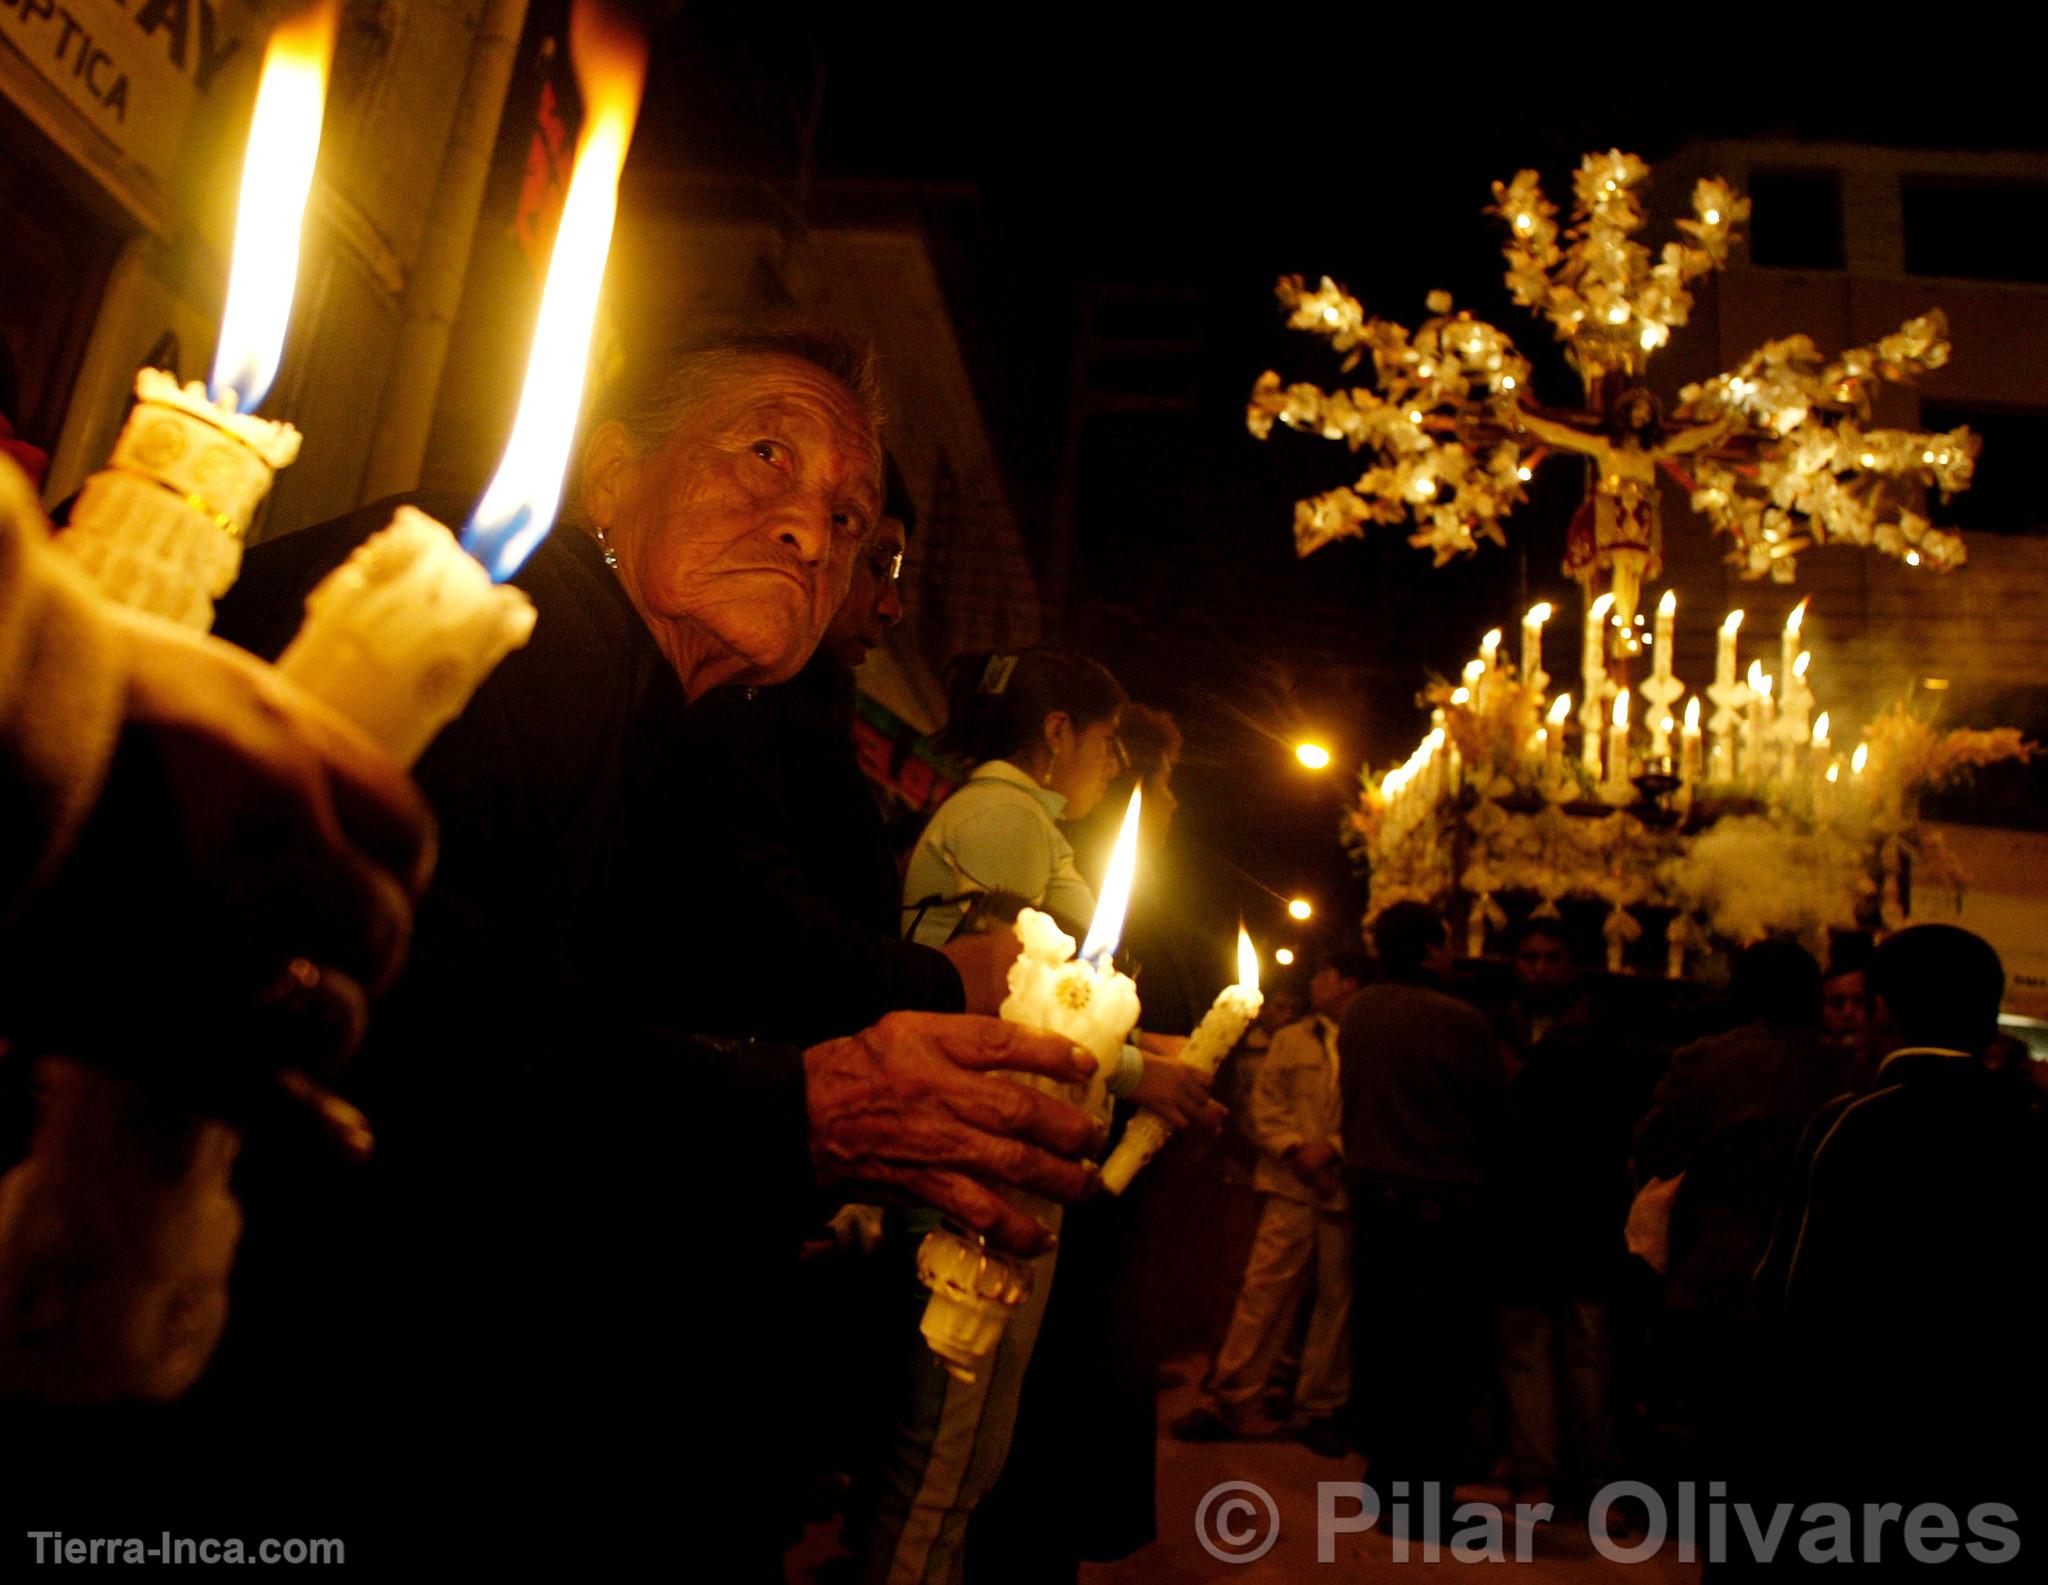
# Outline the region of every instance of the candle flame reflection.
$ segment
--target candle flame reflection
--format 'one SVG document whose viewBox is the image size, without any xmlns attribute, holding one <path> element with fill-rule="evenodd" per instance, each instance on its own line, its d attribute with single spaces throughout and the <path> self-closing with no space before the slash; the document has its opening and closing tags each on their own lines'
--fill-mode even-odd
<svg viewBox="0 0 2048 1585">
<path fill-rule="evenodd" d="M 246 149 L 227 297 L 208 391 L 215 401 L 251 413 L 269 392 L 278 370 L 297 277 L 303 219 L 319 145 L 325 95 L 337 28 L 339 0 L 322 0 L 311 9 L 278 25 L 268 41 Z"/>
<path fill-rule="evenodd" d="M 463 544 L 499 582 L 511 577 L 554 524 L 580 408 L 589 350 L 616 215 L 619 177 L 635 127 L 647 66 L 647 41 L 637 30 L 614 21 L 595 0 L 577 0 L 571 12 L 569 48 L 585 108 L 585 118 L 545 284 L 519 408 L 500 468 L 464 529 Z"/>
<path fill-rule="evenodd" d="M 1092 963 L 1113 956 L 1120 938 L 1133 885 L 1137 856 L 1142 790 L 1141 785 L 1134 788 L 1115 846 L 1095 913 L 1080 952 L 1081 959 Z"/>
</svg>

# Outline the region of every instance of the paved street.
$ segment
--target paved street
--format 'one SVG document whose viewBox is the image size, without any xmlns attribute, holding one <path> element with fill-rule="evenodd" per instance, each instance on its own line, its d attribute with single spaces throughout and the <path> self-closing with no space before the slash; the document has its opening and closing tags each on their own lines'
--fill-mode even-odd
<svg viewBox="0 0 2048 1585">
<path fill-rule="evenodd" d="M 1365 1481 L 1363 1458 L 1324 1459 L 1291 1439 L 1213 1444 L 1178 1443 L 1162 1429 L 1170 1420 L 1194 1405 L 1204 1360 L 1197 1356 L 1176 1367 L 1189 1383 L 1161 1393 L 1157 1518 L 1159 1539 L 1124 1562 L 1083 1567 L 1081 1585 L 1312 1585 L 1320 1579 L 1394 1583 L 1431 1564 L 1420 1541 L 1405 1543 L 1388 1534 L 1386 1518 L 1371 1530 L 1331 1535 L 1331 1562 L 1318 1562 L 1318 1483 Z M 1675 1543 L 1664 1554 L 1630 1566 L 1601 1557 L 1581 1522 L 1530 1525 L 1519 1560 L 1511 1517 L 1504 1517 L 1500 1544 L 1508 1577 L 1535 1585 L 1629 1580 L 1630 1585 L 1694 1585 L 1700 1565 L 1678 1560 Z M 1279 1535 L 1254 1560 L 1225 1563 L 1202 1545 L 1195 1525 L 1207 1494 L 1226 1482 L 1247 1482 L 1259 1489 L 1219 1493 L 1208 1509 L 1208 1534 L 1222 1552 L 1257 1550 L 1268 1536 L 1266 1497 L 1279 1514 Z M 819 1564 L 836 1553 L 829 1531 L 815 1528 L 791 1563 L 792 1585 L 825 1585 L 833 1576 L 818 1574 Z M 1459 1487 L 1459 1501 L 1490 1503 L 1509 1515 L 1509 1495 L 1504 1487 Z M 1332 1510 L 1340 1524 L 1359 1510 L 1349 1493 L 1331 1492 Z M 1435 1566 L 1454 1566 L 1447 1543 Z M 1450 1526 L 1451 1537 L 1465 1528 L 1461 1521 Z"/>
</svg>

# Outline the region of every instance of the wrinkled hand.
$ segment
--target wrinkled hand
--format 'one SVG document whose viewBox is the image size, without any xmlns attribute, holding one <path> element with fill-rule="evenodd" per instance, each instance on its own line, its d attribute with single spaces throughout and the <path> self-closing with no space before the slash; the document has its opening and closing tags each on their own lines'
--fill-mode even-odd
<svg viewBox="0 0 2048 1585">
<path fill-rule="evenodd" d="M 1176 1131 L 1192 1129 L 1213 1133 L 1227 1115 L 1226 1109 L 1209 1097 L 1209 1080 L 1171 1058 L 1146 1055 L 1139 1083 L 1130 1098 L 1158 1115 Z"/>
<path fill-rule="evenodd" d="M 331 1065 L 360 1038 L 365 999 L 390 983 L 404 958 L 414 905 L 432 868 L 432 818 L 412 782 L 368 738 L 264 664 L 230 645 L 149 618 L 120 614 L 132 662 L 120 736 L 101 796 L 71 855 L 25 923 L 36 975 L 18 988 L 31 999 L 31 1021 L 77 1055 L 107 1055 L 136 1072 L 139 1052 L 182 1052 L 200 1038 L 276 1064 Z"/>
<path fill-rule="evenodd" d="M 1009 1205 L 992 1186 L 1012 1186 L 1068 1202 L 1091 1193 L 1097 1176 L 1082 1158 L 1102 1150 L 1104 1130 L 1081 1108 L 1000 1077 L 1001 1070 L 1039 1074 L 1065 1083 L 1082 1082 L 1095 1072 L 1096 1059 L 1061 1036 L 984 1017 L 897 1012 L 858 1035 L 826 1042 L 805 1052 L 812 1161 L 821 1186 L 893 1191 L 894 1197 L 926 1202 L 1010 1252 L 1032 1256 L 1052 1246 L 1052 1236 L 1035 1219 Z"/>
<path fill-rule="evenodd" d="M 963 982 L 966 1013 L 995 1016 L 1007 994 L 1008 970 L 1021 951 L 1021 944 L 1012 926 L 998 923 L 983 932 L 966 935 L 944 944 L 940 949 L 951 961 Z"/>
</svg>

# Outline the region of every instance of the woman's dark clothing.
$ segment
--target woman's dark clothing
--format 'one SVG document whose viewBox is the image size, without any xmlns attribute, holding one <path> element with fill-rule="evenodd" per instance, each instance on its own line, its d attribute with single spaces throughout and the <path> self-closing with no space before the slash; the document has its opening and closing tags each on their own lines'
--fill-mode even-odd
<svg viewBox="0 0 2048 1585">
<path fill-rule="evenodd" d="M 376 1010 L 365 1047 L 338 1086 L 372 1118 L 379 1144 L 371 1163 L 353 1172 L 252 1139 L 238 1180 L 248 1217 L 229 1332 L 212 1373 L 173 1417 L 178 1448 L 208 1448 L 196 1496 L 239 1503 L 212 1531 L 181 1512 L 179 1533 L 251 1533 L 287 1500 L 309 1513 L 304 1533 L 355 1537 L 351 1560 L 414 1558 L 428 1529 L 457 1555 L 622 1560 L 732 1555 L 720 1578 L 764 1577 L 784 1542 L 772 1458 L 785 1435 L 775 1399 L 791 1340 L 779 1301 L 802 1229 L 817 1216 L 799 1050 L 690 1036 L 708 994 L 695 966 L 701 933 L 723 926 L 727 903 L 702 888 L 691 858 L 707 834 L 675 811 L 706 811 L 686 759 L 682 687 L 594 548 L 580 533 L 557 531 L 517 577 L 539 611 L 532 642 L 506 659 L 421 760 L 416 775 L 439 819 L 441 855 L 401 983 Z M 253 550 L 217 630 L 272 657 L 298 627 L 304 593 L 390 515 L 388 501 Z M 717 1458 L 678 1456 L 677 1435 L 716 1443 Z"/>
<path fill-rule="evenodd" d="M 809 1044 L 866 1027 L 893 1009 L 963 1012 L 965 995 L 958 975 L 943 952 L 902 938 L 898 898 L 901 882 L 885 825 L 852 743 L 853 676 L 843 665 L 820 653 L 792 682 L 771 689 L 716 689 L 691 709 L 684 731 L 693 787 L 707 838 L 696 862 L 707 896 L 719 899 L 719 927 L 704 940 L 703 981 L 713 998 L 695 1027 Z"/>
</svg>

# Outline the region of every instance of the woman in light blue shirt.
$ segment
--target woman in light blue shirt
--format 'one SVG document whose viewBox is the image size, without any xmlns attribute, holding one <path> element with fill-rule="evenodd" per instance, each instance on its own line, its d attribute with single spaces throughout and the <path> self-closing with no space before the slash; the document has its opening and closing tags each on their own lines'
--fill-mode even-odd
<svg viewBox="0 0 2048 1585">
<path fill-rule="evenodd" d="M 959 930 L 973 902 L 987 897 L 1000 917 L 1013 918 L 1017 907 L 1028 904 L 1054 916 L 1077 940 L 1085 935 L 1096 905 L 1093 893 L 1076 868 L 1072 847 L 1056 821 L 1081 819 L 1092 811 L 1123 764 L 1115 732 L 1126 695 L 1114 677 L 1095 661 L 1050 648 L 1010 655 L 976 656 L 957 662 L 947 740 L 976 764 L 972 776 L 937 809 L 911 855 L 903 891 L 910 936 L 927 945 L 942 946 Z"/>
<path fill-rule="evenodd" d="M 955 663 L 947 740 L 976 766 L 973 774 L 936 811 L 912 853 L 905 879 L 906 934 L 935 947 L 1028 905 L 1049 913 L 1077 940 L 1085 937 L 1097 904 L 1056 821 L 1082 818 L 1098 804 L 1124 762 L 1116 731 L 1127 696 L 1114 677 L 1096 662 L 1055 649 L 1034 649 L 1011 655 L 965 657 Z M 1034 1261 L 1033 1292 L 974 1381 L 962 1383 L 942 1368 L 912 1329 L 904 1329 L 910 1360 L 884 1455 L 860 1524 L 862 1585 L 956 1585 L 962 1577 L 967 1522 L 1003 1468 L 1027 1369 L 1054 1275 L 1054 1254 Z M 1147 1040 L 1159 1054 L 1147 1057 L 1132 1045 L 1109 1082 L 1111 1092 L 1154 1108 L 1181 1126 L 1210 1105 L 1204 1083 L 1171 1059 L 1176 1041 Z M 911 1214 L 912 1241 L 939 1220 L 929 1212 Z"/>
</svg>

